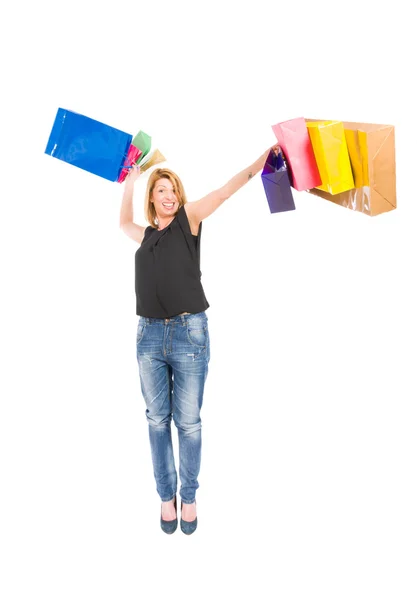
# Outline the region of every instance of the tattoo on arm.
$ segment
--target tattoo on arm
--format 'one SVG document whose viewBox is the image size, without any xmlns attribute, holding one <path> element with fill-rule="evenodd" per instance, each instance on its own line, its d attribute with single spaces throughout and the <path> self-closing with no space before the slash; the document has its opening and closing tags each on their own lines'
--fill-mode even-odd
<svg viewBox="0 0 417 600">
<path fill-rule="evenodd" d="M 248 180 L 250 180 L 253 176 L 252 172 L 250 172 L 248 176 Z"/>
</svg>

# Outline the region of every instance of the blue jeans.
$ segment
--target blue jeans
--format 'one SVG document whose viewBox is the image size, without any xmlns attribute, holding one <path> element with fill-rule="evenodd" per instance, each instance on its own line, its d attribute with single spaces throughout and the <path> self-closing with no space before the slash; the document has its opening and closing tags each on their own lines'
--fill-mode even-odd
<svg viewBox="0 0 417 600">
<path fill-rule="evenodd" d="M 157 491 L 162 501 L 170 501 L 177 493 L 177 475 L 174 459 L 171 432 L 171 424 L 172 416 L 178 431 L 179 451 L 179 474 L 181 482 L 180 495 L 183 502 L 191 504 L 195 501 L 195 493 L 199 486 L 197 479 L 200 470 L 201 454 L 201 425 L 200 410 L 202 406 L 205 381 L 207 376 L 210 357 L 210 344 L 206 312 L 194 314 L 179 315 L 166 319 L 140 317 L 137 330 L 137 356 L 142 392 L 146 405 L 146 416 L 148 423 L 153 467 Z"/>
</svg>

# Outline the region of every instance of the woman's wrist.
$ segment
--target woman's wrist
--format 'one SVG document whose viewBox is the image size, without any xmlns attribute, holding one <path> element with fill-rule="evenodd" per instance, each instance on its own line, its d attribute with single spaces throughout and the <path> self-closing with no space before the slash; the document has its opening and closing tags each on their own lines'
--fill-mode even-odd
<svg viewBox="0 0 417 600">
<path fill-rule="evenodd" d="M 252 176 L 260 171 L 264 166 L 268 156 L 269 152 L 269 150 L 268 150 L 260 156 L 250 168 L 251 172 L 252 172 Z"/>
<path fill-rule="evenodd" d="M 126 178 L 125 183 L 125 188 L 129 188 L 133 190 L 135 181 L 130 178 Z"/>
</svg>

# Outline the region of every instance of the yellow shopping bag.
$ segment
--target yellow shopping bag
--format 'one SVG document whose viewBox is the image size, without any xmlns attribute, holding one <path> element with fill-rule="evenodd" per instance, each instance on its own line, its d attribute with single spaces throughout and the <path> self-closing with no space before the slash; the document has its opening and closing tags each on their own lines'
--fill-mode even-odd
<svg viewBox="0 0 417 600">
<path fill-rule="evenodd" d="M 309 191 L 314 195 L 331 201 L 341 206 L 373 216 L 396 209 L 397 205 L 396 192 L 395 127 L 390 125 L 349 122 L 342 121 L 353 171 L 355 188 L 336 195 L 332 195 L 317 188 L 313 188 Z M 308 121 L 315 121 L 315 119 L 308 119 Z"/>
<path fill-rule="evenodd" d="M 307 126 L 314 153 L 322 182 L 318 189 L 325 191 L 333 195 L 349 190 L 355 187 L 348 151 L 343 124 L 341 121 L 307 121 Z"/>
</svg>

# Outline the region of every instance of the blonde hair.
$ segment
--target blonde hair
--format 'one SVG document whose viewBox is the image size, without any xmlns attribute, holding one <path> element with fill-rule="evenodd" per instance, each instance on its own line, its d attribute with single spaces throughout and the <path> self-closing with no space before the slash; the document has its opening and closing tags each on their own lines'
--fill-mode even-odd
<svg viewBox="0 0 417 600">
<path fill-rule="evenodd" d="M 151 202 L 152 194 L 156 183 L 159 179 L 164 178 L 168 179 L 171 183 L 180 207 L 187 203 L 186 197 L 182 182 L 174 172 L 166 168 L 158 168 L 152 172 L 149 178 L 146 191 L 144 206 L 145 217 L 152 227 L 158 228 L 158 222 L 155 207 L 153 202 Z"/>
</svg>

